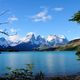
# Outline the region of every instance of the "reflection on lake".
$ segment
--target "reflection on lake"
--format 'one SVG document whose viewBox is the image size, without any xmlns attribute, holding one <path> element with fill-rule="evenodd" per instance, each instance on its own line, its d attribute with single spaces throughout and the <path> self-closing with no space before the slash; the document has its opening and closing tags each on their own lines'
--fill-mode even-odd
<svg viewBox="0 0 80 80">
<path fill-rule="evenodd" d="M 76 57 L 75 52 L 71 51 L 52 51 L 54 52 L 48 51 L 50 52 L 2 52 L 2 54 L 0 54 L 0 74 L 5 73 L 7 71 L 6 68 L 8 66 L 14 68 L 24 68 L 25 66 L 25 64 L 34 64 L 34 68 L 33 69 L 34 73 L 36 73 L 40 71 L 44 72 L 45 74 L 45 75 L 49 76 L 64 75 L 68 75 L 75 74 L 79 72 L 80 72 L 80 61 L 76 60 L 77 55 Z"/>
</svg>

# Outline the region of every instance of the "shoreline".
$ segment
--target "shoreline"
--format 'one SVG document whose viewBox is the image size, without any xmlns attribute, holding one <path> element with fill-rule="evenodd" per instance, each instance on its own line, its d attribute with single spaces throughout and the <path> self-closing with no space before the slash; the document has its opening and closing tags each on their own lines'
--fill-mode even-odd
<svg viewBox="0 0 80 80">
<path fill-rule="evenodd" d="M 80 75 L 71 75 L 69 76 L 62 76 L 50 77 L 45 76 L 43 77 L 40 76 L 40 77 L 33 76 L 30 80 L 80 80 Z M 4 77 L 1 77 L 0 75 L 0 80 L 20 80 L 18 79 L 14 79 L 10 78 L 12 79 L 8 79 Z M 24 79 L 21 79 L 21 80 L 25 80 Z M 27 80 L 29 79 L 25 79 L 26 80 Z"/>
</svg>

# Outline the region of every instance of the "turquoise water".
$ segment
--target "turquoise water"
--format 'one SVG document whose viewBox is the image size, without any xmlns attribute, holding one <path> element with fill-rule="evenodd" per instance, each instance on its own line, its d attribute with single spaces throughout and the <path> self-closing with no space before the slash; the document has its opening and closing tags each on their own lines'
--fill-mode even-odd
<svg viewBox="0 0 80 80">
<path fill-rule="evenodd" d="M 2 54 L 0 54 L 0 74 L 2 74 L 6 72 L 7 72 L 6 66 L 7 67 L 12 67 L 13 69 L 18 68 L 24 68 L 25 66 L 25 64 L 34 64 L 33 72 L 36 73 L 40 71 L 45 72 L 43 73 L 47 76 L 51 76 L 64 75 L 70 75 L 78 73 L 80 73 L 80 62 L 78 59 L 77 61 L 77 56 L 76 56 L 74 51 L 52 51 L 48 52 L 2 52 Z"/>
</svg>

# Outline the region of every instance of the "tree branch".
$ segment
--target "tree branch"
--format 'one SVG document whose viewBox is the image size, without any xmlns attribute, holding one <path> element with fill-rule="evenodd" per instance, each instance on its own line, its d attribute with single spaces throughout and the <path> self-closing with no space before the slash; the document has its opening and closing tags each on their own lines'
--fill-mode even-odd
<svg viewBox="0 0 80 80">
<path fill-rule="evenodd" d="M 1 16 L 7 13 L 9 10 L 6 10 L 2 12 L 1 11 L 0 16 Z M 8 24 L 10 22 L 8 21 L 4 22 L 0 22 L 0 25 L 4 24 Z"/>
<path fill-rule="evenodd" d="M 6 10 L 2 12 L 1 11 L 0 16 L 1 16 L 7 13 L 9 10 Z"/>
<path fill-rule="evenodd" d="M 0 25 L 4 24 L 8 24 L 9 22 L 7 20 L 6 22 L 2 22 L 2 24 L 0 21 Z"/>
<path fill-rule="evenodd" d="M 18 34 L 16 33 L 11 35 L 7 32 L 5 31 L 7 30 L 2 31 L 1 29 L 0 33 L 1 33 L 7 36 L 13 36 Z"/>
</svg>

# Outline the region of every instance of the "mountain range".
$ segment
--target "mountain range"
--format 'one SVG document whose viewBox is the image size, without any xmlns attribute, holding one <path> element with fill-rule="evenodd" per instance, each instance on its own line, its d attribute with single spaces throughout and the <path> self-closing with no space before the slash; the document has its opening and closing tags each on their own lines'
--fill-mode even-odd
<svg viewBox="0 0 80 80">
<path fill-rule="evenodd" d="M 5 50 L 10 51 L 28 51 L 37 50 L 48 49 L 53 47 L 65 45 L 69 42 L 67 38 L 65 36 L 61 35 L 50 35 L 46 38 L 40 35 L 37 36 L 33 33 L 28 33 L 25 38 L 17 41 L 14 41 L 14 42 L 8 39 L 6 39 L 3 37 L 0 38 L 0 51 L 7 51 Z"/>
</svg>

